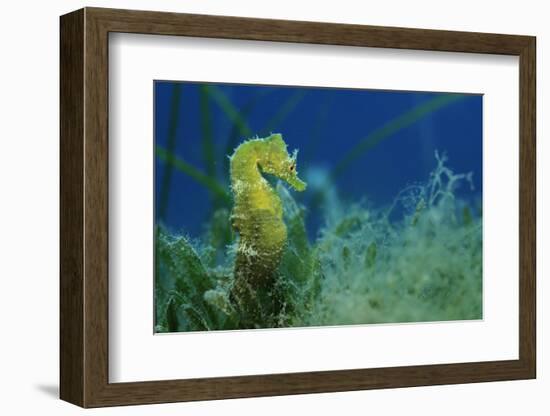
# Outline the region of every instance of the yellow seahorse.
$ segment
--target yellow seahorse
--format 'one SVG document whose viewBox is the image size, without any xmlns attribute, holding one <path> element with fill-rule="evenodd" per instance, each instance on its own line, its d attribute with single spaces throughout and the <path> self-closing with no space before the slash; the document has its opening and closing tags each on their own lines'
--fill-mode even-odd
<svg viewBox="0 0 550 416">
<path fill-rule="evenodd" d="M 287 238 L 287 232 L 283 217 L 282 203 L 277 193 L 262 174 L 273 175 L 285 181 L 297 191 L 304 191 L 307 184 L 298 178 L 296 165 L 297 151 L 290 155 L 287 150 L 287 146 L 280 134 L 273 134 L 268 137 L 249 140 L 238 146 L 230 158 L 231 187 L 234 197 L 234 206 L 231 219 L 233 227 L 240 237 L 235 264 L 232 296 L 240 312 L 242 326 L 253 326 L 258 322 L 265 322 L 269 317 L 277 314 L 283 306 L 275 293 L 276 271 L 283 253 Z"/>
</svg>

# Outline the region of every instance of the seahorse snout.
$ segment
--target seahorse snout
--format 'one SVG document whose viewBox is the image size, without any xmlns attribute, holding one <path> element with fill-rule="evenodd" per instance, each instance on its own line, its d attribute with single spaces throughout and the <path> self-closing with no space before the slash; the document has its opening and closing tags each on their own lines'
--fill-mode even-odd
<svg viewBox="0 0 550 416">
<path fill-rule="evenodd" d="M 296 176 L 294 177 L 288 178 L 287 181 L 295 190 L 301 192 L 305 190 L 307 186 L 307 184 Z"/>
</svg>

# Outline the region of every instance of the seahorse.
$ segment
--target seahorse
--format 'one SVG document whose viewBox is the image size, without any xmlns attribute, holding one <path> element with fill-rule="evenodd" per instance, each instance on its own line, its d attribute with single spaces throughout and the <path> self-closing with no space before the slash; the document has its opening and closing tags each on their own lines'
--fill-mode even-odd
<svg viewBox="0 0 550 416">
<path fill-rule="evenodd" d="M 239 235 L 239 241 L 234 269 L 234 282 L 231 295 L 240 313 L 242 327 L 252 327 L 277 315 L 283 306 L 276 292 L 277 269 L 283 254 L 287 238 L 287 231 L 283 218 L 283 209 L 281 199 L 262 174 L 268 174 L 282 179 L 297 191 L 304 191 L 307 185 L 297 175 L 297 149 L 290 155 L 281 134 L 272 134 L 268 137 L 252 139 L 244 142 L 237 147 L 230 159 L 231 188 L 234 198 L 234 206 L 231 218 L 232 227 Z"/>
</svg>

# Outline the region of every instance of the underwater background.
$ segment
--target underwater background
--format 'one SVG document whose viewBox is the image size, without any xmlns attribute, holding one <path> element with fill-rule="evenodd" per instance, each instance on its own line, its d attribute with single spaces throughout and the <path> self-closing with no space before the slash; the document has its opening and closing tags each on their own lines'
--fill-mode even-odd
<svg viewBox="0 0 550 416">
<path fill-rule="evenodd" d="M 482 318 L 482 95 L 467 94 L 155 81 L 154 85 L 155 201 L 156 247 L 155 246 L 156 332 L 227 329 L 478 319 Z M 254 324 L 244 324 L 231 297 L 237 236 L 229 222 L 234 199 L 230 189 L 229 157 L 244 140 L 279 132 L 290 149 L 298 149 L 297 168 L 300 178 L 308 184 L 306 191 L 298 193 L 270 178 L 282 201 L 289 240 L 279 270 L 276 291 L 284 307 L 262 313 Z"/>
</svg>

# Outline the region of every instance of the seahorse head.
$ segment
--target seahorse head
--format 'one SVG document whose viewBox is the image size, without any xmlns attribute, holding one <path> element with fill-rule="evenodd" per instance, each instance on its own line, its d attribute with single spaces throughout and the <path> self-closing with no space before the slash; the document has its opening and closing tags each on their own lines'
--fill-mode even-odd
<svg viewBox="0 0 550 416">
<path fill-rule="evenodd" d="M 280 134 L 272 134 L 264 140 L 265 151 L 258 162 L 258 164 L 262 172 L 273 175 L 285 181 L 297 191 L 304 191 L 306 187 L 306 183 L 301 180 L 298 176 L 297 169 L 297 155 L 298 151 L 296 150 L 291 154 L 288 153 L 286 144 Z"/>
</svg>

